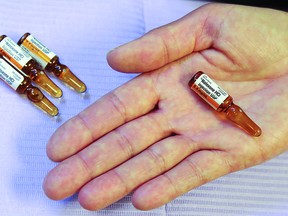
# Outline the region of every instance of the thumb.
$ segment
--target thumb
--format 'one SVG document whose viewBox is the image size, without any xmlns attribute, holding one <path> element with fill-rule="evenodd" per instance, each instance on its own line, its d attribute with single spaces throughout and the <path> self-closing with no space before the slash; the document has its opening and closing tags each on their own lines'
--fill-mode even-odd
<svg viewBox="0 0 288 216">
<path fill-rule="evenodd" d="M 107 54 L 107 60 L 109 65 L 114 69 L 123 72 L 146 72 L 154 70 L 185 56 L 195 51 L 199 51 L 211 47 L 214 36 L 217 35 L 217 23 L 221 23 L 221 21 L 223 10 L 227 10 L 228 5 L 208 4 L 201 7 L 178 20 L 149 32 L 140 38 L 114 49 Z M 211 12 L 213 12 L 213 18 L 208 22 L 208 17 L 211 18 Z"/>
</svg>

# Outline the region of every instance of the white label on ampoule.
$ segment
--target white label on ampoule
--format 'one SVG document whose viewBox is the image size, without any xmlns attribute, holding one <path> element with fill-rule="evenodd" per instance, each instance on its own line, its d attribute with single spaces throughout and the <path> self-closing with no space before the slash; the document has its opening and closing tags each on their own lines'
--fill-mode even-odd
<svg viewBox="0 0 288 216">
<path fill-rule="evenodd" d="M 9 59 L 11 63 L 21 70 L 27 63 L 29 61 L 32 59 L 31 56 L 30 56 L 21 49 L 11 38 L 7 37 L 5 37 L 0 43 L 0 53 L 8 59 Z"/>
<path fill-rule="evenodd" d="M 4 60 L 5 59 L 0 58 L 0 77 L 1 79 L 15 90 L 17 90 L 17 89 L 22 82 L 23 82 L 24 78 L 23 76 Z"/>
<path fill-rule="evenodd" d="M 225 99 L 229 96 L 227 92 L 226 92 L 219 86 L 210 78 L 205 74 L 202 74 L 194 83 L 192 86 L 192 90 L 193 88 L 199 96 L 200 96 L 216 110 L 217 110 L 219 106 L 223 103 Z"/>
<path fill-rule="evenodd" d="M 44 45 L 32 35 L 29 35 L 22 43 L 21 45 L 20 45 L 22 49 L 30 55 L 41 65 L 43 69 L 45 68 L 52 58 L 56 56 L 56 54 L 51 51 Z"/>
</svg>

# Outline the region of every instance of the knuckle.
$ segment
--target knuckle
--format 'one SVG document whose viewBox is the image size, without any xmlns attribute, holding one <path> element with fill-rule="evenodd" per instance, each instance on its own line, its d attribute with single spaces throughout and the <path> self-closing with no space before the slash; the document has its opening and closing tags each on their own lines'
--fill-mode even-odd
<svg viewBox="0 0 288 216">
<path fill-rule="evenodd" d="M 168 121 L 166 116 L 156 112 L 155 111 L 152 115 L 150 112 L 150 114 L 146 116 L 150 121 L 153 125 L 157 126 L 157 127 L 161 133 L 164 135 L 162 136 L 167 136 L 171 134 L 174 129 L 169 120 Z"/>
<path fill-rule="evenodd" d="M 117 136 L 115 137 L 117 137 L 116 142 L 125 153 L 126 153 L 127 157 L 127 158 L 131 158 L 135 153 L 134 150 L 134 146 L 130 138 L 128 138 L 124 133 L 120 133 L 122 132 L 118 130 L 120 129 L 116 129 L 116 131 L 115 129 L 113 133 Z"/>
<path fill-rule="evenodd" d="M 115 169 L 114 169 L 110 171 L 112 172 L 112 173 L 120 182 L 120 187 L 124 190 L 124 194 L 128 194 L 132 189 L 128 186 L 127 181 L 125 181 L 125 180 L 121 174 Z"/>
<path fill-rule="evenodd" d="M 186 159 L 186 161 L 191 170 L 191 176 L 192 174 L 194 178 L 195 176 L 201 185 L 207 183 L 209 181 L 207 177 L 205 176 L 203 171 L 199 165 L 194 161 L 190 159 Z"/>
<path fill-rule="evenodd" d="M 110 101 L 114 110 L 118 113 L 119 113 L 120 117 L 122 118 L 123 122 L 127 122 L 127 111 L 125 103 L 124 104 L 118 94 L 114 91 L 110 94 L 109 99 Z"/>
<path fill-rule="evenodd" d="M 88 175 L 89 179 L 92 179 L 94 176 L 92 172 L 92 169 L 91 169 L 89 164 L 85 159 L 80 153 L 76 154 L 75 153 L 75 157 L 79 160 L 77 161 L 80 161 L 80 164 L 85 173 Z"/>
<path fill-rule="evenodd" d="M 169 184 L 173 190 L 176 197 L 177 196 L 179 195 L 182 194 L 182 191 L 179 190 L 176 183 L 174 182 L 172 177 L 170 177 L 168 173 L 163 173 L 163 174 L 162 176 L 167 179 L 167 180 L 169 183 Z"/>
<path fill-rule="evenodd" d="M 164 157 L 162 155 L 152 148 L 148 148 L 146 152 L 148 156 L 150 159 L 151 160 L 152 160 L 159 170 L 160 173 L 162 173 L 167 170 L 166 162 Z"/>
<path fill-rule="evenodd" d="M 82 126 L 87 130 L 84 130 L 88 132 L 90 136 L 90 140 L 92 141 L 96 139 L 94 136 L 91 128 L 87 122 L 84 116 L 80 113 L 75 117 L 79 120 L 79 121 Z"/>
<path fill-rule="evenodd" d="M 189 151 L 190 153 L 194 153 L 195 151 L 199 150 L 199 144 L 190 138 L 185 136 L 182 136 L 181 138 L 181 142 L 188 147 L 186 148 L 190 150 Z"/>
<path fill-rule="evenodd" d="M 221 159 L 222 168 L 227 172 L 225 173 L 231 173 L 235 171 L 240 169 L 241 165 L 241 162 L 239 162 L 238 155 L 228 154 L 230 153 L 219 151 L 210 151 L 217 156 L 216 157 L 220 159 Z"/>
</svg>

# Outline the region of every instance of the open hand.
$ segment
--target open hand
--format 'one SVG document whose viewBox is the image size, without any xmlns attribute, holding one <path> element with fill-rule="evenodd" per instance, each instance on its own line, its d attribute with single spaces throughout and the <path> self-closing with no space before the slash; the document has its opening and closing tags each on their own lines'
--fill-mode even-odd
<svg viewBox="0 0 288 216">
<path fill-rule="evenodd" d="M 111 51 L 107 57 L 109 64 L 116 70 L 124 72 L 141 72 L 142 74 L 106 95 L 60 127 L 51 138 L 47 146 L 47 153 L 50 159 L 60 162 L 46 177 L 43 185 L 46 195 L 52 199 L 63 199 L 77 192 L 80 204 L 86 209 L 95 210 L 103 208 L 134 191 L 132 202 L 136 208 L 146 210 L 158 207 L 199 186 L 226 174 L 261 163 L 287 150 L 288 146 L 288 104 L 288 17 L 287 13 L 274 10 L 223 4 L 208 4 L 192 12 L 179 20 L 154 30 L 134 41 Z M 262 128 L 263 133 L 258 139 L 250 136 L 226 120 L 189 89 L 188 82 L 198 70 L 204 71 L 234 98 L 235 103 L 241 106 L 246 113 Z"/>
</svg>

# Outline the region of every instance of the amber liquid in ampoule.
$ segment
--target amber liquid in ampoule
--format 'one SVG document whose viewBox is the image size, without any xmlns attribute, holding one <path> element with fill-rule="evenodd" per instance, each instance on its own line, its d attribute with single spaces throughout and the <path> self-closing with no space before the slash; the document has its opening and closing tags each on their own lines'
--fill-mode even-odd
<svg viewBox="0 0 288 216">
<path fill-rule="evenodd" d="M 262 132 L 260 127 L 252 120 L 251 120 L 241 108 L 233 103 L 233 98 L 210 78 L 205 74 L 199 70 L 193 77 L 189 82 L 189 87 L 195 92 L 211 106 L 219 112 L 224 112 L 227 118 L 245 131 L 252 136 L 260 136 Z"/>
<path fill-rule="evenodd" d="M 0 54 L 1 54 L 7 58 L 14 66 L 26 74 L 32 80 L 44 90 L 48 93 L 54 97 L 59 98 L 62 96 L 62 91 L 44 72 L 41 68 L 38 63 L 33 60 L 31 56 L 30 56 L 26 53 L 10 38 L 5 35 L 1 35 L 3 36 L 0 36 Z"/>
<path fill-rule="evenodd" d="M 82 93 L 86 91 L 86 86 L 79 78 L 75 76 L 69 68 L 65 65 L 60 63 L 59 58 L 56 54 L 51 51 L 44 45 L 32 35 L 29 33 L 25 33 L 18 42 L 18 45 L 38 62 L 46 72 L 52 73 L 62 81 L 69 86 L 76 90 L 77 92 Z"/>
<path fill-rule="evenodd" d="M 57 116 L 58 114 L 58 108 L 46 98 L 40 90 L 36 87 L 31 84 L 31 79 L 26 76 L 22 74 L 7 61 L 1 56 L 0 57 L 0 79 L 1 79 L 8 85 L 18 93 L 21 94 L 26 94 L 27 97 L 32 103 L 43 111 L 47 113 L 52 116 Z"/>
</svg>

